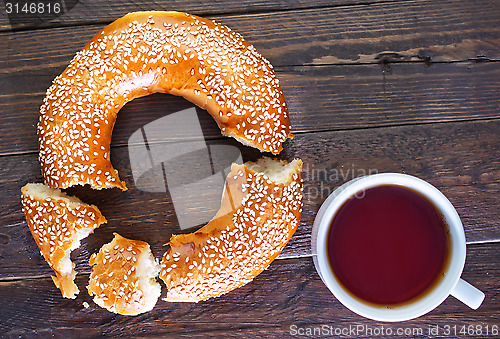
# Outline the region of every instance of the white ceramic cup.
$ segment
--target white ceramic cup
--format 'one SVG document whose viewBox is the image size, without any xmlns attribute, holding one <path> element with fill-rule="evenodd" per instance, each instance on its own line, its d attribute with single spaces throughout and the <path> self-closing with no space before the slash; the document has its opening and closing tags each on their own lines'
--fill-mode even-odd
<svg viewBox="0 0 500 339">
<path fill-rule="evenodd" d="M 484 293 L 460 278 L 465 263 L 466 251 L 466 242 L 462 223 L 455 209 L 446 197 L 436 188 L 423 180 L 409 175 L 394 173 L 382 173 L 353 179 L 336 189 L 325 201 L 319 210 L 315 219 L 312 235 L 312 253 L 315 266 L 322 280 L 338 300 L 345 306 L 357 314 L 374 320 L 391 322 L 408 320 L 424 315 L 441 304 L 450 294 L 473 309 L 477 309 L 484 299 Z M 443 216 L 450 230 L 450 256 L 444 277 L 438 282 L 423 296 L 402 305 L 388 308 L 383 306 L 376 306 L 365 303 L 353 297 L 338 281 L 332 271 L 327 254 L 328 234 L 331 223 L 336 214 L 346 200 L 369 189 L 381 185 L 397 185 L 409 188 L 419 193 L 432 202 Z"/>
</svg>

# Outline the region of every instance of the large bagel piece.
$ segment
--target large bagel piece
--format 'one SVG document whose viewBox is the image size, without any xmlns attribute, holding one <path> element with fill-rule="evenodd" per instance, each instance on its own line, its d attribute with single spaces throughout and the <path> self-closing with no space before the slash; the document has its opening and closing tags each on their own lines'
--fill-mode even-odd
<svg viewBox="0 0 500 339">
<path fill-rule="evenodd" d="M 181 96 L 209 112 L 220 127 L 222 134 L 233 137 L 245 144 L 276 154 L 282 150 L 282 142 L 291 137 L 288 113 L 282 90 L 269 62 L 250 44 L 226 26 L 190 14 L 175 12 L 138 12 L 129 14 L 115 21 L 98 33 L 73 59 L 65 71 L 52 82 L 41 107 L 38 127 L 40 159 L 44 179 L 50 187 L 59 188 L 88 184 L 97 189 L 116 187 L 127 190 L 110 161 L 110 141 L 117 113 L 124 104 L 135 98 L 158 92 Z"/>
<path fill-rule="evenodd" d="M 268 158 L 264 158 L 255 163 L 247 163 L 243 165 L 233 164 L 231 171 L 226 179 L 226 185 L 219 211 L 209 223 L 195 233 L 172 236 L 169 243 L 170 247 L 162 259 L 160 277 L 166 283 L 168 290 L 166 300 L 176 302 L 196 302 L 219 296 L 251 281 L 275 259 L 294 233 L 299 223 L 302 210 L 302 161 L 297 159 L 289 163 Z"/>
</svg>

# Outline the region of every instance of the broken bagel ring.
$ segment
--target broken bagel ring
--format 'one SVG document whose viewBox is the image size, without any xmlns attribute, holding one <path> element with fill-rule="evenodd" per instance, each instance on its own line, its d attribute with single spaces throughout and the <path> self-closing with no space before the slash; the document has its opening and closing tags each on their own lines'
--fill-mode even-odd
<svg viewBox="0 0 500 339">
<path fill-rule="evenodd" d="M 135 98 L 158 92 L 181 96 L 208 111 L 220 127 L 222 134 L 233 137 L 247 145 L 276 154 L 282 150 L 282 143 L 288 138 L 292 138 L 287 107 L 281 88 L 269 62 L 250 44 L 226 26 L 187 13 L 171 12 L 139 12 L 126 15 L 107 26 L 92 39 L 73 59 L 70 64 L 48 89 L 41 108 L 38 126 L 39 144 L 39 158 L 44 178 L 48 186 L 58 188 L 87 184 L 96 189 L 116 187 L 126 190 L 126 186 L 110 163 L 110 141 L 117 114 L 123 105 Z"/>
<path fill-rule="evenodd" d="M 181 96 L 210 112 L 224 134 L 263 151 L 279 153 L 285 140 L 292 137 L 287 107 L 282 91 L 269 62 L 238 34 L 223 25 L 185 13 L 169 12 L 139 12 L 129 14 L 107 26 L 80 51 L 48 90 L 41 108 L 38 127 L 40 164 L 46 184 L 53 188 L 65 188 L 75 185 L 89 185 L 96 189 L 115 187 L 127 189 L 109 160 L 111 135 L 118 111 L 127 101 L 159 91 Z M 234 164 L 227 178 L 220 209 L 207 225 L 194 233 L 171 236 L 169 249 L 163 258 L 159 275 L 168 287 L 167 301 L 196 302 L 219 296 L 249 282 L 267 267 L 279 254 L 294 233 L 299 223 L 302 210 L 302 162 L 299 158 L 289 163 L 264 157 L 255 163 Z M 119 252 L 126 249 L 112 242 L 90 260 L 94 265 L 88 292 L 95 295 L 98 304 L 120 314 L 138 314 L 153 307 L 159 294 L 156 284 L 150 301 L 142 290 L 130 289 L 128 295 L 119 288 L 126 288 L 135 266 L 129 268 L 119 281 L 112 285 L 101 279 L 105 272 L 110 279 L 116 266 L 125 263 L 118 253 L 112 258 L 110 247 Z M 113 291 L 129 296 L 125 305 L 116 302 Z M 147 278 L 152 281 L 158 268 L 152 263 Z M 66 269 L 63 273 L 73 282 L 75 272 Z M 131 254 L 124 260 L 134 260 L 136 252 L 131 244 Z M 28 221 L 32 213 L 27 199 L 25 203 Z M 42 210 L 40 218 L 51 217 Z M 150 248 L 141 242 L 141 250 Z M 67 295 L 74 298 L 76 290 Z"/>
</svg>

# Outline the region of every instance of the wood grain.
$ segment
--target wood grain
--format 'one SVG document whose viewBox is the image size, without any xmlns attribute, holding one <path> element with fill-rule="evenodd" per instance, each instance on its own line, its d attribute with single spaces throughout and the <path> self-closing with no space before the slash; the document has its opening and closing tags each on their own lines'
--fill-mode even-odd
<svg viewBox="0 0 500 339">
<path fill-rule="evenodd" d="M 487 121 L 448 123 L 434 125 L 404 126 L 351 131 L 344 131 L 300 134 L 287 143 L 281 157 L 289 160 L 299 156 L 304 162 L 304 210 L 299 228 L 281 254 L 281 258 L 310 255 L 310 234 L 315 215 L 321 204 L 334 189 L 349 180 L 362 175 L 384 172 L 397 172 L 415 175 L 431 183 L 443 192 L 457 209 L 464 225 L 467 242 L 500 241 L 500 216 L 498 208 L 500 196 L 500 120 Z M 87 261 L 90 255 L 112 239 L 112 233 L 117 232 L 124 236 L 149 242 L 155 255 L 159 257 L 167 250 L 163 246 L 174 233 L 187 233 L 193 230 L 180 230 L 169 193 L 149 193 L 137 189 L 131 170 L 129 151 L 125 146 L 112 149 L 112 161 L 129 188 L 127 192 L 116 190 L 93 191 L 87 188 L 71 188 L 68 192 L 79 197 L 85 202 L 97 205 L 108 220 L 108 224 L 96 230 L 95 234 L 84 240 L 82 248 L 74 251 L 73 257 L 78 269 L 88 273 Z M 35 154 L 0 157 L 0 184 L 4 193 L 0 199 L 0 279 L 13 279 L 36 276 L 46 276 L 52 273 L 40 255 L 26 225 L 18 197 L 21 188 L 26 182 L 42 182 L 38 161 Z M 240 148 L 244 161 L 253 160 L 261 156 L 257 151 L 242 146 L 230 139 L 207 142 Z M 196 158 L 191 162 L 179 163 L 179 171 L 190 171 L 204 173 L 203 164 Z M 202 198 L 198 205 L 192 201 L 193 213 L 204 208 L 205 203 Z"/>
<path fill-rule="evenodd" d="M 293 132 L 297 133 L 317 131 L 357 129 L 369 127 L 479 119 L 500 117 L 500 104 L 498 98 L 500 87 L 500 63 L 441 63 L 428 66 L 422 63 L 391 64 L 389 68 L 377 65 L 293 67 L 277 69 L 277 75 L 281 82 L 289 107 Z M 36 125 L 38 120 L 38 111 L 46 89 L 52 81 L 52 75 L 18 75 L 14 74 L 0 76 L 0 86 L 3 94 L 0 108 L 3 113 L 0 117 L 0 155 L 37 151 Z M 167 115 L 194 106 L 184 99 L 164 94 L 158 94 L 131 101 L 120 111 L 114 131 L 112 146 L 126 146 L 130 135 L 145 124 Z M 198 115 L 205 139 L 221 139 L 220 131 L 207 112 L 198 109 Z M 173 136 L 161 135 L 161 139 L 166 141 L 173 140 Z"/>
<path fill-rule="evenodd" d="M 251 0 L 235 1 L 231 0 L 225 1 L 206 1 L 194 0 L 153 2 L 142 0 L 134 1 L 128 0 L 120 1 L 114 0 L 110 1 L 86 0 L 64 0 L 65 8 L 60 15 L 46 15 L 38 18 L 24 17 L 18 18 L 6 15 L 0 16 L 0 31 L 8 30 L 31 29 L 109 22 L 130 12 L 150 10 L 165 11 L 182 11 L 201 16 L 242 13 L 253 13 L 310 8 L 310 7 L 319 8 L 330 6 L 352 5 L 393 1 L 397 0 L 350 1 L 346 0 L 318 0 L 312 1 L 308 0 L 290 1 L 286 2 L 273 0 L 259 1 Z"/>
<path fill-rule="evenodd" d="M 324 8 L 316 8 L 256 14 L 244 14 L 208 17 L 228 26 L 238 32 L 257 48 L 275 67 L 305 65 L 376 63 L 382 61 L 402 61 L 443 62 L 462 61 L 471 59 L 490 60 L 500 60 L 500 30 L 498 20 L 500 10 L 495 1 L 481 0 L 473 2 L 450 0 L 438 2 L 430 1 L 411 1 L 385 2 L 378 4 Z M 99 24 L 28 31 L 0 33 L 5 38 L 0 40 L 0 69 L 2 73 L 10 73 L 21 70 L 32 70 L 44 75 L 43 65 L 63 69 L 74 55 L 107 24 Z"/>
<path fill-rule="evenodd" d="M 169 335 L 204 336 L 290 337 L 290 326 L 304 327 L 319 327 L 323 325 L 341 328 L 352 326 L 366 326 L 372 329 L 384 327 L 396 332 L 398 328 L 422 329 L 422 335 L 415 335 L 411 337 L 463 337 L 459 335 L 443 336 L 443 326 L 447 325 L 460 327 L 466 325 L 499 326 L 500 298 L 498 287 L 500 243 L 488 244 L 468 246 L 467 260 L 462 277 L 486 293 L 486 298 L 479 310 L 473 311 L 452 297 L 447 298 L 438 308 L 419 318 L 402 323 L 384 323 L 367 320 L 353 313 L 339 303 L 324 285 L 317 274 L 311 258 L 277 260 L 252 282 L 221 297 L 200 303 L 169 303 L 159 300 L 154 310 L 148 313 L 134 317 L 121 316 L 110 313 L 94 304 L 84 289 L 88 279 L 88 274 L 77 275 L 77 284 L 83 289 L 76 300 L 62 299 L 49 278 L 29 279 L 0 283 L 0 298 L 2 302 L 0 332 L 9 337 L 26 336 L 48 336 L 81 335 L 86 337 L 107 336 L 142 336 Z M 430 336 L 428 332 L 429 326 L 437 326 L 442 328 L 439 336 Z M 373 337 L 361 331 L 356 337 Z M 81 305 L 87 301 L 90 306 L 87 310 Z M 167 293 L 163 286 L 162 298 Z"/>
</svg>

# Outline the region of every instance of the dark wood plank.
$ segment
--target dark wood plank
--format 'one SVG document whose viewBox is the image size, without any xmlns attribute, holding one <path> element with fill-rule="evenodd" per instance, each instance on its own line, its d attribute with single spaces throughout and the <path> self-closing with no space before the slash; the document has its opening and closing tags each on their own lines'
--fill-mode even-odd
<svg viewBox="0 0 500 339">
<path fill-rule="evenodd" d="M 420 336 L 417 332 L 409 337 L 464 337 L 460 334 L 444 336 L 444 325 L 463 327 L 481 325 L 484 332 L 487 326 L 499 326 L 500 302 L 497 285 L 500 272 L 498 263 L 500 250 L 500 243 L 478 245 L 468 246 L 467 260 L 462 277 L 486 293 L 486 299 L 478 310 L 473 311 L 452 297 L 447 298 L 438 308 L 419 318 L 402 323 L 384 323 L 367 320 L 353 313 L 343 306 L 333 297 L 317 275 L 311 258 L 277 260 L 252 282 L 219 298 L 199 303 L 169 303 L 159 300 L 154 310 L 148 313 L 134 317 L 125 317 L 110 313 L 94 304 L 84 289 L 88 279 L 88 274 L 77 275 L 77 284 L 83 289 L 76 300 L 63 299 L 49 278 L 31 279 L 0 283 L 0 297 L 2 301 L 0 331 L 9 337 L 42 335 L 47 336 L 82 335 L 89 337 L 101 335 L 110 336 L 179 336 L 212 336 L 291 337 L 291 326 L 315 328 L 324 325 L 340 329 L 352 326 L 367 326 L 372 330 L 391 329 L 395 334 L 399 327 L 423 332 Z M 429 327 L 441 326 L 439 336 L 429 335 Z M 356 337 L 374 337 L 366 332 L 360 332 Z M 87 309 L 81 305 L 86 301 L 91 306 Z M 164 286 L 162 296 L 166 294 Z"/>
<path fill-rule="evenodd" d="M 331 132 L 307 134 L 289 143 L 285 153 L 288 157 L 297 156 L 305 159 L 305 209 L 301 220 L 306 224 L 296 232 L 293 252 L 305 253 L 297 248 L 309 251 L 309 233 L 317 210 L 328 194 L 341 184 L 355 177 L 372 173 L 395 172 L 414 175 L 428 181 L 442 191 L 457 209 L 462 219 L 468 241 L 473 242 L 499 239 L 500 233 L 498 208 L 500 195 L 500 124 L 497 120 L 488 122 L 451 123 L 423 126 L 396 127 L 354 131 Z M 286 256 L 293 247 L 289 245 L 282 254 Z M 472 160 L 475 156 L 484 157 L 484 160 Z M 488 228 L 491 232 L 485 232 Z"/>
<path fill-rule="evenodd" d="M 383 56 L 387 60 L 441 62 L 460 61 L 478 58 L 496 60 L 500 59 L 499 7 L 495 1 L 479 0 L 472 3 L 456 0 L 439 1 L 412 1 L 385 2 L 378 4 L 297 10 L 256 14 L 244 14 L 208 17 L 228 26 L 242 35 L 276 66 L 283 66 L 311 64 L 341 64 L 378 63 Z M 105 24 L 1 33 L 0 47 L 3 52 L 0 56 L 0 71 L 7 73 L 28 69 L 37 70 L 40 75 L 40 65 L 47 65 L 64 67 L 69 61 Z M 96 13 L 88 12 L 85 17 L 95 17 Z"/>
<path fill-rule="evenodd" d="M 310 255 L 310 234 L 315 215 L 321 204 L 334 189 L 354 177 L 377 172 L 399 172 L 418 176 L 439 188 L 456 207 L 463 222 L 468 242 L 500 241 L 500 235 L 500 135 L 500 120 L 382 128 L 352 131 L 344 131 L 300 134 L 287 143 L 281 157 L 288 159 L 299 157 L 304 160 L 304 210 L 299 228 L 280 256 L 286 258 Z M 87 188 L 73 188 L 68 190 L 70 194 L 79 196 L 83 201 L 97 205 L 109 222 L 84 241 L 81 249 L 75 250 L 73 257 L 78 269 L 88 272 L 87 262 L 90 255 L 112 239 L 112 232 L 150 242 L 155 256 L 160 257 L 166 249 L 163 245 L 174 233 L 186 233 L 193 230 L 180 230 L 170 193 L 149 193 L 137 189 L 132 173 L 128 147 L 112 148 L 112 161 L 129 187 L 127 193 L 116 190 L 93 191 Z M 51 271 L 40 255 L 28 229 L 22 213 L 18 196 L 21 188 L 26 182 L 42 182 L 36 154 L 0 157 L 0 185 L 4 194 L 0 198 L 0 279 L 8 279 L 49 275 Z M 240 145 L 230 138 L 218 141 L 208 141 L 209 146 L 215 143 L 240 148 L 244 162 L 262 156 L 256 151 Z M 204 173 L 201 157 L 178 164 L 178 172 L 193 170 L 197 173 Z M 206 208 L 204 197 L 199 203 L 192 202 L 195 210 Z M 211 193 L 207 188 L 206 192 L 200 191 L 200 195 Z M 215 214 L 217 205 L 209 215 Z"/>
<path fill-rule="evenodd" d="M 353 67 L 297 67 L 282 75 L 282 81 L 291 113 L 291 122 L 296 132 L 327 130 L 344 130 L 369 127 L 437 122 L 500 117 L 500 105 L 497 99 L 500 82 L 491 77 L 500 70 L 500 64 L 494 63 L 480 64 L 457 63 L 453 64 L 436 64 L 429 66 L 422 64 L 394 64 L 387 67 L 364 65 Z"/>
<path fill-rule="evenodd" d="M 319 8 L 332 6 L 351 5 L 395 1 L 399 0 L 372 0 L 368 2 L 364 1 L 332 0 L 321 0 L 279 1 L 274 0 L 260 1 L 249 0 L 237 1 L 233 0 L 223 1 L 213 1 L 209 2 L 200 0 L 151 2 L 143 0 L 134 1 L 128 0 L 122 1 L 74 0 L 64 0 L 65 6 L 59 14 L 47 15 L 29 16 L 25 14 L 19 15 L 0 15 L 0 31 L 52 27 L 109 22 L 130 12 L 139 11 L 180 11 L 202 16 L 242 13 L 254 13 L 311 8 Z"/>
<path fill-rule="evenodd" d="M 408 124 L 491 118 L 500 117 L 498 94 L 500 87 L 500 63 L 491 62 L 487 63 L 440 63 L 427 66 L 422 63 L 393 64 L 388 67 L 377 65 L 294 67 L 277 69 L 277 75 L 281 82 L 289 107 L 293 132 L 298 133 L 311 131 L 336 130 Z M 0 86 L 2 94 L 0 122 L 0 155 L 37 150 L 36 126 L 38 118 L 38 111 L 46 89 L 57 72 L 51 69 L 50 74 L 41 75 L 34 71 L 20 72 L 0 76 Z M 130 134 L 145 124 L 174 112 L 193 106 L 182 98 L 161 94 L 157 94 L 131 101 L 120 111 L 113 135 L 113 146 L 127 145 Z M 198 114 L 205 138 L 216 139 L 221 137 L 220 132 L 211 118 L 206 112 L 199 110 Z M 162 135 L 163 140 L 171 140 L 170 135 Z"/>
</svg>

